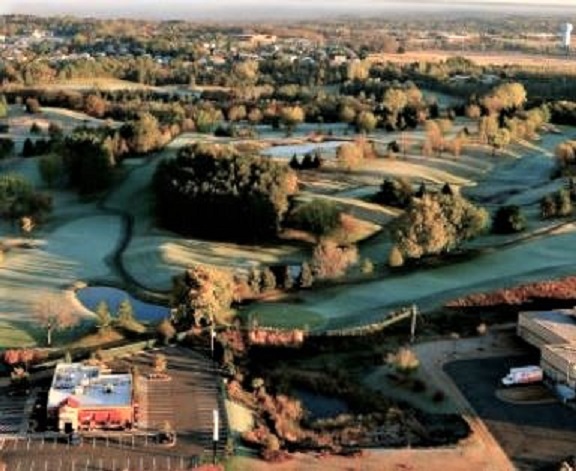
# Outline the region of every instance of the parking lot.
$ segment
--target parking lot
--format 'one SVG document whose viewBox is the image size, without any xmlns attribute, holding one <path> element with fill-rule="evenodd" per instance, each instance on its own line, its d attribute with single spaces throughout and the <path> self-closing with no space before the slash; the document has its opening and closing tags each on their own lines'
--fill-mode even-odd
<svg viewBox="0 0 576 471">
<path fill-rule="evenodd" d="M 500 357 L 484 359 L 455 361 L 447 364 L 444 368 L 465 396 L 479 416 L 485 423 L 518 469 L 534 471 L 558 462 L 567 456 L 576 453 L 576 411 L 557 402 L 544 404 L 514 404 L 502 401 L 496 397 L 500 379 L 508 372 L 510 367 L 534 364 L 534 359 L 530 357 L 514 356 L 516 357 Z"/>
<path fill-rule="evenodd" d="M 7 395 L 7 389 L 3 389 L 0 392 L 0 436 L 18 434 L 20 430 L 25 424 L 27 420 L 25 410 L 27 398 L 25 397 L 11 397 Z"/>
<path fill-rule="evenodd" d="M 167 471 L 193 468 L 202 461 L 210 460 L 212 456 L 212 409 L 218 409 L 221 413 L 219 452 L 223 450 L 227 435 L 226 422 L 219 395 L 218 377 L 210 360 L 190 350 L 174 347 L 150 352 L 145 352 L 122 360 L 125 364 L 138 366 L 143 376 L 143 424 L 135 433 L 102 432 L 84 435 L 79 446 L 71 445 L 49 433 L 45 434 L 23 435 L 18 439 L 0 433 L 0 440 L 2 459 L 6 462 L 8 471 L 119 471 L 126 469 L 142 471 Z M 21 423 L 26 424 L 28 419 L 24 413 L 26 398 L 19 398 L 16 404 L 12 397 L 0 400 L 0 423 L 17 435 Z M 147 379 L 147 373 L 152 371 L 151 365 L 156 352 L 166 355 L 170 381 L 156 381 Z M 155 433 L 166 421 L 170 422 L 176 433 L 176 444 L 169 447 L 157 444 L 154 439 Z"/>
</svg>

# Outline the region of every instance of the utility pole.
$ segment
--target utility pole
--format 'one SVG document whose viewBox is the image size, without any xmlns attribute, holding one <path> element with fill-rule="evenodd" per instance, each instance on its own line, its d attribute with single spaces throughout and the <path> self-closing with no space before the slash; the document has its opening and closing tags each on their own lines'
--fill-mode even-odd
<svg viewBox="0 0 576 471">
<path fill-rule="evenodd" d="M 213 463 L 215 466 L 216 462 L 216 458 L 217 444 L 219 440 L 219 416 L 218 409 L 213 409 Z"/>
<path fill-rule="evenodd" d="M 417 319 L 418 311 L 416 304 L 412 304 L 411 309 L 410 307 L 411 312 L 411 316 L 410 337 L 410 343 L 413 344 L 415 339 L 416 327 L 416 323 Z"/>
<path fill-rule="evenodd" d="M 210 343 L 211 357 L 213 361 L 214 359 L 214 353 L 215 343 L 216 333 L 214 329 L 214 325 L 213 320 L 210 325 Z"/>
</svg>

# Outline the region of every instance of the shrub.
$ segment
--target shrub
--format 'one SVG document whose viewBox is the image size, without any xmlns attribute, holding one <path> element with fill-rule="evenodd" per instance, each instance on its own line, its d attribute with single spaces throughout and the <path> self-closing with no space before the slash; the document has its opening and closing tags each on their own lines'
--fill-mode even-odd
<svg viewBox="0 0 576 471">
<path fill-rule="evenodd" d="M 413 383 L 412 384 L 412 391 L 416 393 L 421 393 L 425 391 L 426 389 L 426 383 L 420 379 L 415 379 Z"/>
<path fill-rule="evenodd" d="M 318 236 L 327 235 L 336 229 L 340 224 L 340 211 L 337 205 L 332 202 L 320 199 L 316 199 L 303 205 L 296 209 L 291 219 L 295 227 L 312 233 Z"/>
<path fill-rule="evenodd" d="M 438 390 L 436 391 L 435 391 L 432 397 L 433 402 L 438 403 L 443 402 L 445 399 L 445 393 L 442 391 Z"/>
<path fill-rule="evenodd" d="M 168 319 L 165 319 L 157 325 L 157 333 L 164 344 L 168 344 L 173 338 L 176 334 L 176 330 L 172 324 Z"/>
<path fill-rule="evenodd" d="M 27 113 L 32 114 L 37 114 L 41 112 L 40 104 L 38 100 L 35 98 L 27 98 L 25 102 L 25 108 Z"/>
<path fill-rule="evenodd" d="M 391 249 L 388 258 L 388 265 L 392 268 L 402 267 L 404 264 L 404 258 L 401 251 L 400 250 L 397 245 L 393 245 Z"/>
<path fill-rule="evenodd" d="M 33 134 L 42 134 L 42 129 L 37 122 L 33 122 L 33 123 L 30 128 L 30 133 Z"/>
<path fill-rule="evenodd" d="M 392 353 L 388 354 L 387 358 L 387 362 L 395 368 L 397 372 L 405 374 L 409 374 L 416 370 L 419 366 L 419 360 L 416 354 L 410 349 L 406 347 L 401 347 L 396 353 Z"/>
<path fill-rule="evenodd" d="M 526 229 L 526 217 L 522 214 L 520 206 L 515 205 L 507 205 L 499 208 L 494 216 L 492 224 L 492 231 L 497 234 L 507 234 L 520 232 Z"/>
</svg>

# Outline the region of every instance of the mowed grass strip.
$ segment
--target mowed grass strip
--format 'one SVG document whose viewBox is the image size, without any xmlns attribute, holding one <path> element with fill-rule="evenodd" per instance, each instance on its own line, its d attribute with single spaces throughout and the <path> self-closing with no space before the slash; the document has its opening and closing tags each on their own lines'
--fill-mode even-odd
<svg viewBox="0 0 576 471">
<path fill-rule="evenodd" d="M 320 327 L 325 324 L 325 319 L 318 313 L 301 307 L 296 305 L 281 303 L 269 303 L 251 306 L 241 313 L 242 317 L 247 320 L 257 320 L 259 326 L 283 329 L 291 329 L 296 328 L 313 330 Z"/>
<path fill-rule="evenodd" d="M 0 349 L 33 346 L 37 344 L 35 333 L 27 329 L 26 323 L 16 323 L 8 321 L 0 320 Z"/>
</svg>

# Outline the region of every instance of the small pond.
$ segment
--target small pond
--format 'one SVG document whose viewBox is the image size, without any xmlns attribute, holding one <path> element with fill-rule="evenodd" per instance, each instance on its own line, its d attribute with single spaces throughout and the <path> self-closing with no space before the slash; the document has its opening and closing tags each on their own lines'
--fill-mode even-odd
<svg viewBox="0 0 576 471">
<path fill-rule="evenodd" d="M 140 321 L 145 321 L 152 322 L 159 321 L 167 317 L 170 311 L 168 307 L 143 302 L 133 297 L 124 291 L 116 288 L 92 286 L 81 289 L 76 292 L 76 296 L 85 307 L 93 311 L 101 301 L 106 301 L 112 314 L 116 313 L 119 305 L 123 300 L 128 299 L 133 307 L 135 318 Z"/>
<path fill-rule="evenodd" d="M 326 157 L 325 152 L 335 153 L 337 148 L 344 144 L 347 141 L 324 141 L 326 142 L 276 146 L 266 149 L 261 152 L 262 155 L 269 156 L 275 158 L 284 158 L 289 159 L 295 154 L 300 157 L 308 153 L 314 153 L 315 150 L 319 150 L 323 155 L 321 156 Z"/>
<path fill-rule="evenodd" d="M 308 413 L 311 420 L 330 418 L 335 417 L 341 414 L 348 413 L 349 409 L 346 403 L 340 399 L 320 394 L 314 393 L 308 390 L 301 389 L 297 389 L 293 391 L 294 396 L 301 401 L 303 407 Z"/>
</svg>

